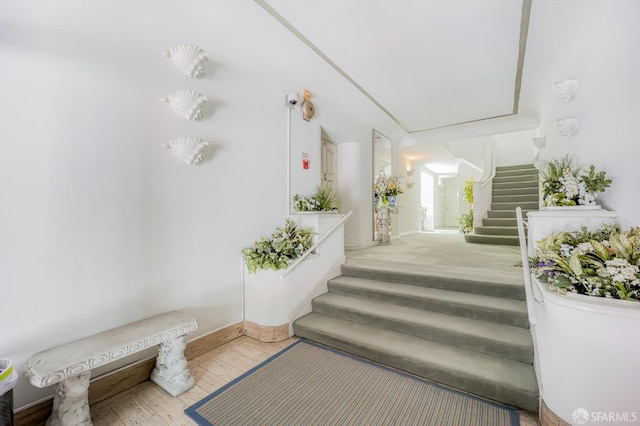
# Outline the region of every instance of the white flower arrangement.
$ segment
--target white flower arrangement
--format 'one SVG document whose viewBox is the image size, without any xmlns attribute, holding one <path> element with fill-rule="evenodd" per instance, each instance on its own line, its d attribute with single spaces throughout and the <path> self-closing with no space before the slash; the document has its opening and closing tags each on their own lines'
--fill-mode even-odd
<svg viewBox="0 0 640 426">
<path fill-rule="evenodd" d="M 578 231 L 554 233 L 537 242 L 539 247 L 531 264 L 532 269 L 536 274 L 537 278 L 549 284 L 551 288 L 560 293 L 569 292 L 592 296 L 636 301 L 640 301 L 640 228 L 633 228 L 626 232 L 619 231 L 618 224 L 604 224 L 597 231 L 589 232 L 585 227 Z"/>
<path fill-rule="evenodd" d="M 540 172 L 543 190 L 543 201 L 545 206 L 573 206 L 577 205 L 592 206 L 596 204 L 596 199 L 598 195 L 611 185 L 612 180 L 606 178 L 605 172 L 601 171 L 596 173 L 594 165 L 590 165 L 588 173 L 583 173 L 583 167 L 572 159 L 567 156 L 560 159 L 556 159 L 546 162 Z"/>
</svg>

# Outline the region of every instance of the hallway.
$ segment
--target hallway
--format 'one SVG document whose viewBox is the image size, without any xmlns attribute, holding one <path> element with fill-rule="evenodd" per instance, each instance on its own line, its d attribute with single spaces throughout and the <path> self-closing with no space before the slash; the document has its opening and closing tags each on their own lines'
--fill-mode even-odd
<svg viewBox="0 0 640 426">
<path fill-rule="evenodd" d="M 402 271 L 472 279 L 481 278 L 501 283 L 520 283 L 524 285 L 522 271 L 518 265 L 520 261 L 519 247 L 481 244 L 470 244 L 465 242 L 462 233 L 447 231 L 424 232 L 402 236 L 392 240 L 392 244 L 375 246 L 370 248 L 346 252 L 347 263 L 356 266 L 381 268 L 391 271 Z"/>
</svg>

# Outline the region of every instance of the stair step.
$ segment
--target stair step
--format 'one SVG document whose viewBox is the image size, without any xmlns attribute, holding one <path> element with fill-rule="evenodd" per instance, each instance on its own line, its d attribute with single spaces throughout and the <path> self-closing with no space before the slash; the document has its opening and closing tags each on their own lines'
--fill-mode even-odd
<svg viewBox="0 0 640 426">
<path fill-rule="evenodd" d="M 495 176 L 498 177 L 522 176 L 538 176 L 538 170 L 534 168 L 532 169 L 522 169 L 504 170 L 500 170 L 496 169 L 496 173 Z"/>
<path fill-rule="evenodd" d="M 536 192 L 532 194 L 515 194 L 499 195 L 494 193 L 492 197 L 492 203 L 515 202 L 539 202 L 539 194 Z"/>
<path fill-rule="evenodd" d="M 482 235 L 507 236 L 518 236 L 518 231 L 517 227 L 492 226 L 479 226 L 474 228 L 474 233 L 478 235 Z"/>
<path fill-rule="evenodd" d="M 492 210 L 487 211 L 488 218 L 516 218 L 516 214 L 515 209 L 499 210 Z M 536 211 L 539 209 L 534 209 L 522 210 L 523 217 L 526 217 L 526 214 L 530 211 Z"/>
<path fill-rule="evenodd" d="M 493 179 L 493 183 L 500 183 L 523 182 L 529 182 L 538 180 L 537 176 L 528 174 L 523 175 L 518 175 L 500 176 L 496 175 Z"/>
<path fill-rule="evenodd" d="M 510 181 L 497 181 L 493 180 L 492 187 L 494 189 L 520 188 L 524 188 L 533 187 L 538 188 L 539 184 L 538 180 L 532 180 Z"/>
<path fill-rule="evenodd" d="M 492 188 L 492 196 L 494 197 L 498 196 L 517 195 L 534 195 L 539 196 L 539 191 L 537 186 L 530 186 L 532 187 L 509 188 L 498 188 L 500 189 Z"/>
<path fill-rule="evenodd" d="M 480 353 L 388 330 L 312 312 L 295 321 L 293 327 L 296 335 L 406 372 L 491 399 L 516 406 L 526 410 L 536 412 L 538 408 L 538 389 L 535 374 L 532 365 Z"/>
<path fill-rule="evenodd" d="M 407 307 L 376 300 L 335 293 L 326 293 L 313 300 L 313 312 L 370 325 L 455 346 L 464 348 L 529 364 L 533 364 L 533 345 L 530 330 L 522 328 Z"/>
<path fill-rule="evenodd" d="M 513 218 L 482 218 L 483 226 L 491 227 L 489 226 L 517 227 L 517 219 Z"/>
<path fill-rule="evenodd" d="M 465 241 L 470 243 L 487 244 L 500 245 L 519 246 L 519 240 L 517 236 L 503 236 L 485 235 L 469 234 L 465 234 L 464 237 Z"/>
<path fill-rule="evenodd" d="M 529 326 L 526 303 L 525 301 L 426 287 L 414 285 L 381 281 L 344 276 L 340 276 L 328 282 L 329 291 L 332 292 L 380 300 L 400 305 L 470 318 L 495 322 L 525 328 Z"/>
<path fill-rule="evenodd" d="M 533 164 L 525 164 L 523 165 L 518 165 L 502 166 L 498 166 L 495 168 L 497 173 L 499 171 L 516 170 L 529 170 L 534 169 L 532 170 L 537 170 Z"/>
<path fill-rule="evenodd" d="M 456 273 L 448 270 L 445 275 L 438 275 L 437 271 L 428 275 L 401 271 L 384 270 L 352 265 L 348 263 L 342 265 L 341 270 L 342 275 L 330 281 L 337 281 L 349 278 L 358 278 L 368 280 L 380 280 L 392 283 L 398 283 L 431 288 L 499 297 L 521 300 L 525 300 L 524 282 L 518 281 L 514 282 L 507 278 L 500 282 L 494 281 L 486 281 L 479 277 L 466 278 L 461 275 L 457 276 L 451 276 Z"/>
<path fill-rule="evenodd" d="M 521 207 L 522 210 L 538 210 L 539 206 L 539 201 L 524 201 L 520 202 L 491 202 L 491 210 L 514 210 L 518 207 Z"/>
</svg>

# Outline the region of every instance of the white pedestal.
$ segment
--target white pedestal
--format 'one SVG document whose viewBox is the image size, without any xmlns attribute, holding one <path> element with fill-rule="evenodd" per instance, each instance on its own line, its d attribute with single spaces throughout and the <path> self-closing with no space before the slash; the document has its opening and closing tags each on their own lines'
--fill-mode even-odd
<svg viewBox="0 0 640 426">
<path fill-rule="evenodd" d="M 377 236 L 377 241 L 381 244 L 391 244 L 390 235 L 390 231 L 389 226 L 391 218 L 391 214 L 397 214 L 399 211 L 397 207 L 390 207 L 385 206 L 381 207 L 375 207 L 376 214 Z"/>
</svg>

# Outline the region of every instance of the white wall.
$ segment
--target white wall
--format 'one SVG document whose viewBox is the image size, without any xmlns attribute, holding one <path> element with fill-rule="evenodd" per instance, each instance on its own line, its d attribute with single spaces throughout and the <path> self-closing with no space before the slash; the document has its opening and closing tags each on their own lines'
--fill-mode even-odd
<svg viewBox="0 0 640 426">
<path fill-rule="evenodd" d="M 420 172 L 415 170 L 415 166 L 411 161 L 406 158 L 402 157 L 400 163 L 401 165 L 398 174 L 402 175 L 401 186 L 405 192 L 399 196 L 400 212 L 398 216 L 399 224 L 399 235 L 420 231 L 420 215 L 421 201 L 421 181 Z M 408 175 L 407 166 L 413 171 L 412 177 Z M 413 187 L 409 188 L 408 183 L 413 183 Z"/>
<path fill-rule="evenodd" d="M 364 146 L 352 160 L 354 191 L 366 187 L 370 192 L 346 195 L 358 213 L 347 225 L 352 242 L 370 241 L 371 128 L 375 127 L 393 139 L 401 138 L 400 128 L 253 1 L 191 0 L 180 2 L 142 0 L 132 3 L 70 0 L 65 2 L 25 0 L 4 5 L 0 21 L 0 61 L 3 65 L 0 106 L 3 154 L 0 158 L 1 223 L 0 260 L 3 306 L 1 311 L 0 356 L 11 358 L 20 371 L 31 353 L 168 310 L 181 309 L 196 314 L 201 327 L 191 338 L 241 320 L 240 249 L 283 223 L 287 205 L 286 176 L 286 93 L 309 88 L 319 112 L 311 127 L 322 126 L 341 135 L 341 141 Z M 179 43 L 196 43 L 211 57 L 204 77 L 196 80 L 181 75 L 160 52 Z M 196 89 L 210 98 L 203 120 L 190 123 L 175 114 L 159 97 L 175 89 Z M 210 142 L 205 161 L 195 167 L 182 164 L 160 145 L 169 138 L 194 135 Z M 37 390 L 20 378 L 14 393 L 16 409 L 51 394 L 51 389 Z"/>
<path fill-rule="evenodd" d="M 537 134 L 537 130 L 526 130 L 522 131 L 496 135 L 493 136 L 495 157 L 495 162 L 496 166 L 505 166 L 531 164 L 534 160 L 537 150 L 534 145 L 533 140 Z"/>
<path fill-rule="evenodd" d="M 618 211 L 623 227 L 638 226 L 639 199 L 635 195 L 637 191 L 637 160 L 640 155 L 640 145 L 637 141 L 640 130 L 640 85 L 636 82 L 640 71 L 640 58 L 637 53 L 640 36 L 640 3 L 633 0 L 600 1 L 596 0 L 565 0 L 561 2 L 533 2 L 530 32 L 523 77 L 522 112 L 540 114 L 541 135 L 547 137 L 547 147 L 540 152 L 541 158 L 553 158 L 569 153 L 585 164 L 595 164 L 596 168 L 607 172 L 614 182 L 601 199 L 605 207 Z M 579 92 L 574 100 L 566 103 L 555 96 L 550 88 L 554 82 L 568 78 L 578 78 Z M 571 138 L 560 136 L 552 124 L 553 119 L 577 115 L 581 121 L 579 133 Z"/>
</svg>

